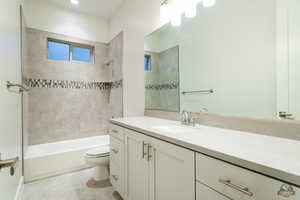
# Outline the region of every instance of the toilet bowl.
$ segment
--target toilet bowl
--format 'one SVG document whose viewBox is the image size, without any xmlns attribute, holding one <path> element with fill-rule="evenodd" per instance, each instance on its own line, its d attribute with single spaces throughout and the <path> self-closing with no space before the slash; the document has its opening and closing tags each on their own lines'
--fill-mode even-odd
<svg viewBox="0 0 300 200">
<path fill-rule="evenodd" d="M 94 167 L 94 177 L 93 177 L 95 181 L 100 181 L 108 179 L 109 175 L 109 154 L 110 150 L 109 145 L 104 145 L 96 148 L 91 149 L 86 152 L 85 159 L 87 163 L 88 164 L 93 167 Z"/>
</svg>

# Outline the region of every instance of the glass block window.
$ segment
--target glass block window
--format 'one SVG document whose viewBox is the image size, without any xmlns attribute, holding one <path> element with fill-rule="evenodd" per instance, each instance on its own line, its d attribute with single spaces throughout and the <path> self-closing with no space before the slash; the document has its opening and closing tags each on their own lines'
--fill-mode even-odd
<svg viewBox="0 0 300 200">
<path fill-rule="evenodd" d="M 145 55 L 144 58 L 144 70 L 146 71 L 150 71 L 151 69 L 151 56 L 149 55 Z"/>
<path fill-rule="evenodd" d="M 48 59 L 55 60 L 60 60 L 69 61 L 70 59 L 70 45 L 68 44 L 62 43 L 60 42 L 48 41 Z"/>
<path fill-rule="evenodd" d="M 80 61 L 85 62 L 91 62 L 92 53 L 90 48 L 85 48 L 76 46 L 72 46 L 72 60 Z"/>
<path fill-rule="evenodd" d="M 78 44 L 70 42 L 64 41 L 60 41 L 52 39 L 48 39 L 48 59 L 52 60 L 73 61 L 88 62 L 92 62 L 93 60 L 93 51 L 94 47 L 82 44 Z"/>
</svg>

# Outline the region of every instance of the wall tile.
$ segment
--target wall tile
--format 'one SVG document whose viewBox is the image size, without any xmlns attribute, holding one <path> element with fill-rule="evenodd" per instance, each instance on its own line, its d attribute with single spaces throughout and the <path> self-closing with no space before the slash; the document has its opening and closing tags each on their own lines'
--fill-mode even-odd
<svg viewBox="0 0 300 200">
<path fill-rule="evenodd" d="M 105 65 L 108 56 L 108 52 L 122 52 L 122 44 L 118 44 L 122 38 L 122 34 L 113 41 L 114 45 L 82 40 L 66 36 L 33 29 L 27 28 L 26 33 L 27 52 L 26 56 L 27 60 L 23 70 L 24 82 L 31 90 L 24 96 L 24 105 L 26 105 L 24 116 L 25 126 L 29 145 L 39 144 L 106 134 L 109 124 L 108 120 L 112 117 L 112 113 L 120 117 L 123 112 L 122 97 L 122 72 L 121 67 L 122 59 L 120 53 L 111 54 L 116 61 L 114 67 L 118 76 L 112 79 L 112 68 Z M 95 63 L 81 63 L 47 60 L 47 38 L 51 38 L 92 45 L 95 47 Z M 116 107 L 116 111 L 111 111 Z M 110 49 L 114 47 L 118 49 Z"/>
</svg>

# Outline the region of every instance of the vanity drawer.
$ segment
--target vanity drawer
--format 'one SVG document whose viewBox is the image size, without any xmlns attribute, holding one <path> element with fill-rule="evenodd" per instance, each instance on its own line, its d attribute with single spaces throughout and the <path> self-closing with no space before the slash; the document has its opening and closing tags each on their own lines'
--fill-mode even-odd
<svg viewBox="0 0 300 200">
<path fill-rule="evenodd" d="M 123 141 L 120 140 L 114 137 L 110 137 L 110 161 L 115 163 L 116 164 L 120 165 L 118 166 L 123 166 L 124 160 L 124 146 Z"/>
<path fill-rule="evenodd" d="M 110 135 L 119 139 L 122 141 L 124 140 L 124 129 L 123 127 L 112 124 L 110 126 L 110 132 L 109 130 Z"/>
<path fill-rule="evenodd" d="M 123 197 L 124 197 L 124 174 L 122 168 L 121 168 L 117 165 L 113 163 L 111 163 L 110 166 L 110 179 L 111 183 L 116 191 Z"/>
<path fill-rule="evenodd" d="M 268 200 L 266 199 L 283 200 L 287 199 L 292 200 L 300 199 L 299 192 L 300 194 L 300 189 L 294 186 L 288 185 L 276 180 L 262 175 L 227 163 L 216 159 L 211 158 L 201 154 L 197 154 L 196 159 L 196 179 L 200 182 L 229 197 L 235 200 L 235 199 Z M 289 198 L 284 197 L 286 194 Z"/>
<path fill-rule="evenodd" d="M 196 200 L 231 200 L 231 199 L 223 195 L 208 187 L 198 182 L 196 184 Z"/>
</svg>

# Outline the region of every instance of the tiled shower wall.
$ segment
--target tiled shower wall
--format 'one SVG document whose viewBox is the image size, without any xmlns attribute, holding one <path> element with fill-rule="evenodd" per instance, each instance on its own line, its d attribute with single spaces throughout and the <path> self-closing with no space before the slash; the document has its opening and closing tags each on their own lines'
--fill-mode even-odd
<svg viewBox="0 0 300 200">
<path fill-rule="evenodd" d="M 108 53 L 109 62 L 112 69 L 112 78 L 113 86 L 111 90 L 110 97 L 110 104 L 109 104 L 111 112 L 113 118 L 122 117 L 123 117 L 123 91 L 122 84 L 123 74 L 122 70 L 123 46 L 123 33 L 121 33 L 114 38 L 112 40 L 109 44 Z"/>
<path fill-rule="evenodd" d="M 24 112 L 24 136 L 28 138 L 29 145 L 48 143 L 71 139 L 102 135 L 107 134 L 108 122 L 112 115 L 111 102 L 115 97 L 111 98 L 111 90 L 119 89 L 122 97 L 122 75 L 118 78 L 119 82 L 111 84 L 113 67 L 106 64 L 109 56 L 110 46 L 109 44 L 81 40 L 63 35 L 51 33 L 35 29 L 27 28 L 26 33 L 27 52 L 26 63 L 24 67 L 23 74 L 26 84 L 30 87 L 30 91 L 24 95 Z M 95 61 L 91 63 L 74 62 L 47 60 L 47 38 L 50 38 L 91 45 L 95 47 L 94 51 L 95 55 Z"/>
<path fill-rule="evenodd" d="M 146 109 L 156 109 L 174 111 L 179 111 L 179 45 L 158 53 L 146 51 L 146 54 L 151 56 L 151 71 L 145 71 L 146 96 L 145 101 Z"/>
</svg>

